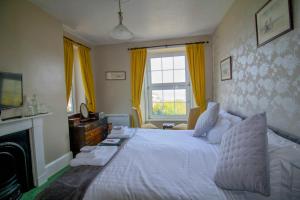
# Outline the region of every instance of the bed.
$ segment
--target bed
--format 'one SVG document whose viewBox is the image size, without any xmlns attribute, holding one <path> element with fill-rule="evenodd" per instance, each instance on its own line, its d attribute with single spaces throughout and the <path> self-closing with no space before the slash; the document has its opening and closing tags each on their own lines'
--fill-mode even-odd
<svg viewBox="0 0 300 200">
<path fill-rule="evenodd" d="M 223 190 L 216 186 L 213 180 L 219 149 L 219 145 L 213 145 L 208 143 L 205 138 L 192 137 L 193 130 L 167 130 L 137 129 L 135 136 L 129 140 L 123 148 L 107 166 L 97 176 L 89 186 L 84 196 L 84 200 L 101 200 L 128 199 L 132 200 L 139 199 L 148 200 L 152 199 L 161 200 L 193 199 L 198 200 L 211 200 L 234 199 L 242 200 L 247 199 L 283 199 L 279 193 L 281 189 L 276 183 L 277 176 L 275 176 L 278 169 L 278 164 L 270 164 L 271 170 L 275 175 L 271 175 L 271 184 L 275 181 L 275 187 L 271 186 L 271 196 L 267 197 L 257 194 L 248 192 Z"/>
</svg>

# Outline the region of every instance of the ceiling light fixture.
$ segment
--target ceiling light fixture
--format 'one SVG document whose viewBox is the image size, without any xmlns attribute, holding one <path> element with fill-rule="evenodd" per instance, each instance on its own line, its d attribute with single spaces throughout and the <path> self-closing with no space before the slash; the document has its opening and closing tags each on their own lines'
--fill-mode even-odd
<svg viewBox="0 0 300 200">
<path fill-rule="evenodd" d="M 119 24 L 115 27 L 111 33 L 111 36 L 116 39 L 123 40 L 128 40 L 132 38 L 133 38 L 133 33 L 124 25 L 123 24 L 123 14 L 121 8 L 121 0 L 119 0 L 119 13 L 118 11 L 119 19 Z"/>
</svg>

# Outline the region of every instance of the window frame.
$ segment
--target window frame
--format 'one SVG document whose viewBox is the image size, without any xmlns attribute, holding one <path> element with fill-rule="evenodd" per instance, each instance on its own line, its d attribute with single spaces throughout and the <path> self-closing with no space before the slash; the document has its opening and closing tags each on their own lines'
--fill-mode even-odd
<svg viewBox="0 0 300 200">
<path fill-rule="evenodd" d="M 193 101 L 192 92 L 190 85 L 190 79 L 187 58 L 185 50 L 182 49 L 177 51 L 167 52 L 148 52 L 145 74 L 144 88 L 145 88 L 144 95 L 145 93 L 145 113 L 146 121 L 187 121 L 188 115 Z M 163 83 L 151 84 L 151 58 L 173 57 L 177 56 L 185 56 L 185 82 L 171 83 Z M 165 90 L 170 89 L 174 90 L 179 89 L 186 89 L 186 115 L 154 115 L 152 109 L 152 90 L 157 90 Z"/>
</svg>

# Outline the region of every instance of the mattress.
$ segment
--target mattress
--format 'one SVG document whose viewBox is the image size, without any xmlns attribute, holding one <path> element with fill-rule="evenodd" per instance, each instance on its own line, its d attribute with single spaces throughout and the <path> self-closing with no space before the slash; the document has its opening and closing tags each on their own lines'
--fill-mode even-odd
<svg viewBox="0 0 300 200">
<path fill-rule="evenodd" d="M 205 139 L 193 137 L 191 130 L 168 130 L 138 129 L 136 135 L 128 141 L 124 147 L 112 161 L 93 181 L 86 192 L 83 200 L 117 200 L 121 199 L 128 200 L 182 200 L 186 199 L 193 200 L 215 200 L 236 199 L 240 200 L 249 199 L 267 199 L 256 193 L 254 197 L 249 193 L 241 191 L 233 191 L 223 190 L 217 187 L 213 180 L 219 149 L 219 145 L 213 145 L 208 143 Z"/>
</svg>

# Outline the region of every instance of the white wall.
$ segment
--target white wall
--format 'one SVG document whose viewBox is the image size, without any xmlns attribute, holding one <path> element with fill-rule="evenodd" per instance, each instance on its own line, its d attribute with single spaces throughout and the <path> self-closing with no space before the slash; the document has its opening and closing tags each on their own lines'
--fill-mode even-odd
<svg viewBox="0 0 300 200">
<path fill-rule="evenodd" d="M 66 107 L 65 78 L 63 48 L 63 33 L 62 24 L 58 21 L 27 1 L 21 0 L 1 0 L 0 3 L 0 64 L 0 71 L 8 72 L 23 73 L 24 94 L 30 96 L 36 93 L 40 101 L 48 105 L 53 115 L 45 118 L 44 125 L 44 138 L 46 163 L 53 161 L 69 151 L 69 142 L 68 125 Z"/>
<path fill-rule="evenodd" d="M 193 42 L 202 41 L 210 41 L 210 36 L 197 36 L 199 37 L 194 37 L 175 39 L 157 41 L 147 42 L 132 43 L 128 43 L 113 45 L 96 46 L 94 49 L 94 69 L 95 85 L 97 105 L 97 111 L 103 111 L 106 113 L 131 113 L 130 72 L 130 56 L 128 48 L 135 47 L 158 45 L 173 44 Z M 207 99 L 212 99 L 212 54 L 211 43 L 205 44 L 206 74 L 206 83 Z M 112 81 L 114 80 L 105 80 L 105 71 L 126 71 L 126 80 Z"/>
</svg>

